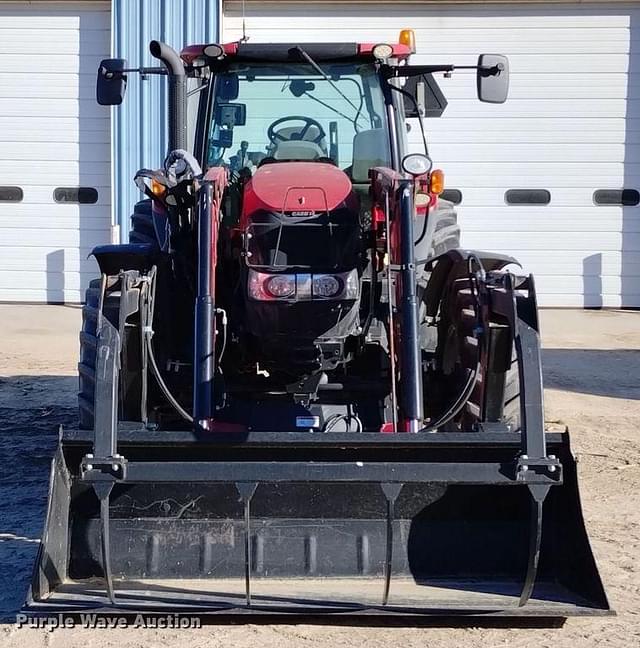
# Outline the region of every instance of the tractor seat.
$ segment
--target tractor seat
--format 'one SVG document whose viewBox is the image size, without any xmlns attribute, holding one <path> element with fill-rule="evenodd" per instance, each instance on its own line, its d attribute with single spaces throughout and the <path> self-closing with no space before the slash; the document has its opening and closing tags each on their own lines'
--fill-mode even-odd
<svg viewBox="0 0 640 648">
<path fill-rule="evenodd" d="M 319 144 L 304 140 L 279 141 L 273 155 L 276 160 L 314 160 L 320 157 L 325 157 L 326 153 Z"/>
<path fill-rule="evenodd" d="M 279 139 L 274 142 L 275 147 L 271 155 L 275 160 L 313 160 L 323 157 L 327 157 L 328 153 L 324 137 L 317 143 L 311 140 L 317 139 L 319 133 L 317 128 L 312 125 L 305 135 L 305 139 L 300 139 L 300 127 L 293 126 L 280 129 L 277 133 L 287 139 L 281 140 Z"/>
</svg>

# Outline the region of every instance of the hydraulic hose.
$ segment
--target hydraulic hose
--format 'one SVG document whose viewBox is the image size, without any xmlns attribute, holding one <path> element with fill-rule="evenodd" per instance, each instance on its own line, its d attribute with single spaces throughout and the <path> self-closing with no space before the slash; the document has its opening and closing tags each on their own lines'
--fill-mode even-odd
<svg viewBox="0 0 640 648">
<path fill-rule="evenodd" d="M 158 368 L 155 358 L 151 341 L 152 335 L 152 331 L 150 332 L 145 332 L 145 337 L 150 365 L 154 376 L 163 394 L 172 407 L 177 411 L 180 416 L 190 423 L 193 423 L 193 418 L 178 402 L 172 394 L 163 379 Z"/>
<path fill-rule="evenodd" d="M 447 410 L 438 420 L 426 427 L 420 430 L 421 433 L 426 433 L 435 432 L 441 427 L 453 420 L 460 412 L 468 400 L 476 386 L 480 371 L 480 361 L 469 376 L 459 396 Z"/>
<path fill-rule="evenodd" d="M 160 389 L 167 400 L 180 416 L 190 423 L 193 423 L 193 418 L 179 403 L 173 395 L 162 377 L 156 361 L 152 343 L 155 296 L 155 283 L 156 269 L 154 265 L 147 285 L 148 295 L 148 305 L 144 312 L 144 319 L 142 330 L 152 373 Z"/>
</svg>

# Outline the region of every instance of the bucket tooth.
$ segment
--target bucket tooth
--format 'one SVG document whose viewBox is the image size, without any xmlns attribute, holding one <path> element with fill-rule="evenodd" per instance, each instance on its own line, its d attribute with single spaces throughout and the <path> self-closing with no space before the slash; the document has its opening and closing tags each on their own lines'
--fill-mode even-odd
<svg viewBox="0 0 640 648">
<path fill-rule="evenodd" d="M 390 588 L 393 553 L 393 523 L 395 515 L 395 503 L 402 489 L 403 484 L 397 483 L 382 483 L 381 487 L 386 500 L 386 544 L 384 570 L 384 587 L 382 601 L 382 605 L 386 606 L 388 602 Z"/>
<path fill-rule="evenodd" d="M 113 579 L 111 567 L 110 540 L 110 519 L 109 500 L 111 492 L 113 488 L 113 482 L 97 482 L 92 486 L 100 503 L 101 545 L 102 555 L 102 564 L 107 592 L 108 597 L 112 605 L 116 605 L 115 593 L 113 583 Z"/>
<path fill-rule="evenodd" d="M 529 485 L 529 490 L 531 494 L 531 510 L 528 563 L 527 570 L 522 590 L 519 601 L 519 607 L 525 606 L 531 597 L 535 584 L 539 563 L 542 535 L 543 504 L 551 486 L 537 485 Z"/>
<path fill-rule="evenodd" d="M 252 550 L 250 516 L 250 510 L 251 500 L 258 486 L 258 482 L 238 482 L 235 485 L 244 505 L 244 560 L 245 582 L 245 594 L 247 607 L 251 607 L 251 583 Z"/>
</svg>

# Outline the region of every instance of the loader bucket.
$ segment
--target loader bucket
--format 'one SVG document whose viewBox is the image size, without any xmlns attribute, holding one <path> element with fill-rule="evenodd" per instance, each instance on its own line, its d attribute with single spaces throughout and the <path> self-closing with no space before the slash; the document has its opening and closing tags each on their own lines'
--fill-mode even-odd
<svg viewBox="0 0 640 648">
<path fill-rule="evenodd" d="M 78 467 L 91 446 L 91 431 L 65 430 L 53 463 L 47 520 L 26 611 L 76 613 L 89 609 L 106 613 L 265 614 L 376 614 L 490 617 L 496 615 L 557 618 L 611 613 L 589 544 L 580 507 L 575 466 L 566 433 L 547 433 L 548 450 L 559 459 L 561 475 L 541 484 L 546 497 L 539 498 L 539 489 L 514 477 L 513 462 L 520 436 L 506 431 L 412 435 L 352 434 L 247 433 L 242 439 L 201 440 L 190 432 L 155 432 L 132 428 L 119 430 L 119 450 L 127 459 L 124 477 L 114 485 L 101 509 L 100 490 L 82 480 Z"/>
</svg>

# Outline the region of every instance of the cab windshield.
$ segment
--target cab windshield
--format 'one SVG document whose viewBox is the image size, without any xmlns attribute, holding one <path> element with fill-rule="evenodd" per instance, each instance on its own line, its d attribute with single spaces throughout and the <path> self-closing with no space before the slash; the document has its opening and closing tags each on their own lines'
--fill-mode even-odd
<svg viewBox="0 0 640 648">
<path fill-rule="evenodd" d="M 261 163 L 296 160 L 332 162 L 348 174 L 354 182 L 367 182 L 368 169 L 374 166 L 390 166 L 390 154 L 384 98 L 378 75 L 371 64 L 357 62 L 333 63 L 321 62 L 322 74 L 307 63 L 236 63 L 217 75 L 213 87 L 213 106 L 207 146 L 207 166 L 225 165 L 232 171 L 246 170 L 252 173 Z"/>
</svg>

